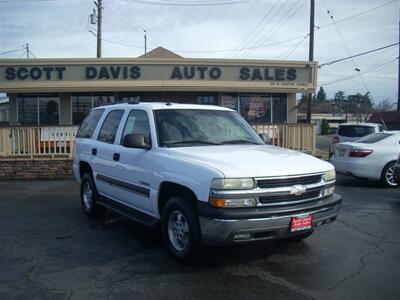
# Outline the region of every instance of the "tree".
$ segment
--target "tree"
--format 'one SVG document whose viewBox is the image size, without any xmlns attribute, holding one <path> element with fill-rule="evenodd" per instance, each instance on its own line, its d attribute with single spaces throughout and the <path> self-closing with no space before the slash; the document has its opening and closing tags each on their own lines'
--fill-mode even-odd
<svg viewBox="0 0 400 300">
<path fill-rule="evenodd" d="M 383 99 L 378 103 L 374 105 L 374 111 L 379 112 L 384 112 L 391 111 L 395 109 L 395 104 L 388 99 Z"/>
<path fill-rule="evenodd" d="M 326 119 L 322 119 L 321 128 L 321 133 L 322 135 L 326 135 L 330 133 L 329 132 L 330 127 L 328 121 Z"/>
<path fill-rule="evenodd" d="M 327 95 L 322 86 L 321 86 L 318 92 L 317 91 L 316 101 L 314 102 L 319 103 L 323 103 L 327 101 Z"/>
<path fill-rule="evenodd" d="M 373 103 L 369 92 L 367 92 L 367 93 L 363 95 L 359 93 L 353 95 L 349 95 L 345 101 L 346 113 L 351 113 L 355 115 L 358 121 L 366 121 L 373 110 Z"/>
<path fill-rule="evenodd" d="M 336 113 L 340 112 L 344 112 L 345 110 L 346 99 L 345 92 L 343 91 L 339 91 L 334 94 L 333 102 L 334 108 L 334 112 Z"/>
</svg>

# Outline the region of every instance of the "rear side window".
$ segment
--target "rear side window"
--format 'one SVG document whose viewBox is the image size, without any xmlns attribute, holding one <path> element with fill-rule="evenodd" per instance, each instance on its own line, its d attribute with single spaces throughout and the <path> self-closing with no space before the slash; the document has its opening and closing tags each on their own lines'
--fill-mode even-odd
<svg viewBox="0 0 400 300">
<path fill-rule="evenodd" d="M 89 114 L 84 120 L 81 125 L 77 133 L 77 138 L 91 138 L 98 123 L 104 111 L 104 109 L 94 109 L 96 110 L 91 110 Z"/>
<path fill-rule="evenodd" d="M 391 134 L 385 133 L 374 133 L 376 134 L 371 134 L 367 136 L 361 138 L 355 141 L 358 143 L 363 143 L 370 144 L 378 142 L 390 136 L 391 136 Z"/>
<path fill-rule="evenodd" d="M 108 114 L 103 123 L 97 139 L 100 141 L 108 143 L 114 143 L 114 142 L 119 125 L 122 117 L 124 113 L 124 110 L 113 110 Z"/>
<path fill-rule="evenodd" d="M 349 125 L 345 126 L 339 126 L 338 133 L 340 136 L 351 137 L 362 137 L 369 134 L 374 133 L 375 131 L 374 127 L 368 126 L 352 125 Z"/>
</svg>

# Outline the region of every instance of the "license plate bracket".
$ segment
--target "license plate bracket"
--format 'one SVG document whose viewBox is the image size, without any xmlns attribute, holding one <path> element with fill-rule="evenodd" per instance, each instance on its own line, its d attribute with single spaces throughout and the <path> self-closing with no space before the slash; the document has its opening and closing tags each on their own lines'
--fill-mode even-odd
<svg viewBox="0 0 400 300">
<path fill-rule="evenodd" d="M 290 230 L 291 232 L 295 232 L 299 231 L 308 230 L 312 228 L 312 222 L 313 218 L 312 214 L 306 214 L 297 216 L 291 218 L 290 225 Z"/>
</svg>

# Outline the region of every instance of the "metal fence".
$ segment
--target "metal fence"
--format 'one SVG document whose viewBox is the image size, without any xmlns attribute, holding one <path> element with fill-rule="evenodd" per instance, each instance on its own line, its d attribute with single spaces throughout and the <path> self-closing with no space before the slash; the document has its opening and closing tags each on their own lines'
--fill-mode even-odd
<svg viewBox="0 0 400 300">
<path fill-rule="evenodd" d="M 19 126 L 17 127 L 0 127 L 0 158 L 48 158 L 48 159 L 61 157 L 68 158 L 72 158 L 73 152 L 74 142 L 78 126 L 37 126 L 33 127 Z M 264 125 L 252 125 L 258 133 L 266 133 L 271 139 L 273 144 L 282 147 L 309 153 L 313 153 L 315 149 L 315 127 L 311 124 L 268 124 Z"/>
</svg>

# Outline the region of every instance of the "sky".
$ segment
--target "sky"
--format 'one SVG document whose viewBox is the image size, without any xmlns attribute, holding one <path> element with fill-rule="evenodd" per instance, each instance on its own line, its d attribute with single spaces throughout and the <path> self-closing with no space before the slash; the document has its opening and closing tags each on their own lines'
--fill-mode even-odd
<svg viewBox="0 0 400 300">
<path fill-rule="evenodd" d="M 144 30 L 147 30 L 148 50 L 161 46 L 189 58 L 212 58 L 284 60 L 308 60 L 308 40 L 310 0 L 103 0 L 103 57 L 136 57 L 144 53 Z M 26 57 L 26 52 L 22 46 L 29 42 L 31 56 L 39 58 L 71 58 L 96 56 L 96 25 L 90 25 L 89 17 L 95 6 L 92 0 L 0 0 L 0 58 L 11 58 Z M 315 43 L 314 58 L 319 65 L 399 42 L 399 0 L 316 0 L 315 15 Z M 397 104 L 397 78 L 399 47 L 395 46 L 330 65 L 322 66 L 318 71 L 318 88 L 322 85 L 330 98 L 340 89 L 349 94 L 370 92 L 375 103 L 385 99 Z"/>
</svg>

